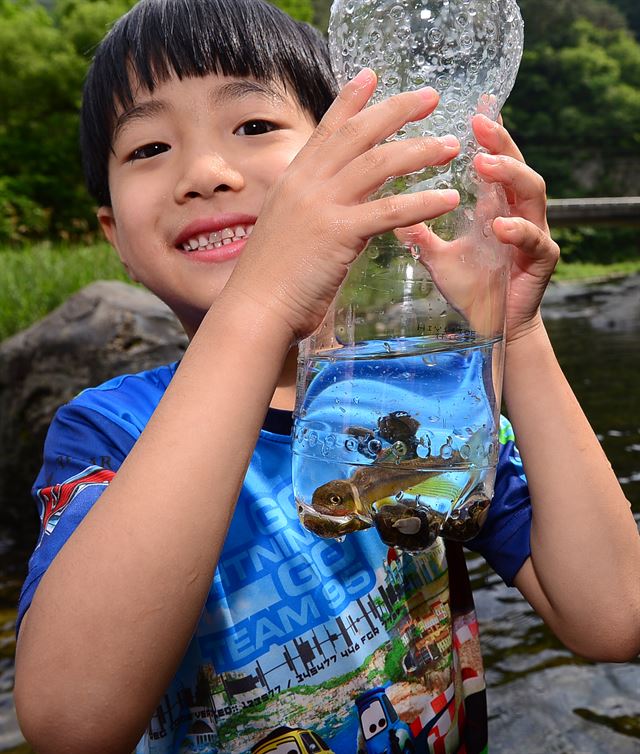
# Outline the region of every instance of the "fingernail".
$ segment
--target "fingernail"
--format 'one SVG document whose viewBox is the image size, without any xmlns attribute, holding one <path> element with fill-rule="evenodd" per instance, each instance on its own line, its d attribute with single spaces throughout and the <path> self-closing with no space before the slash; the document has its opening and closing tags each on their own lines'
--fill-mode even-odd
<svg viewBox="0 0 640 754">
<path fill-rule="evenodd" d="M 359 71 L 357 75 L 352 79 L 351 83 L 359 88 L 365 85 L 370 82 L 373 74 L 373 71 L 369 68 L 364 68 Z"/>
<path fill-rule="evenodd" d="M 439 139 L 444 146 L 452 148 L 459 148 L 460 144 L 459 140 L 455 136 L 451 135 L 447 135 Z"/>
<path fill-rule="evenodd" d="M 477 117 L 479 117 L 483 120 L 485 125 L 489 130 L 494 131 L 498 129 L 498 122 L 483 113 L 478 113 Z"/>
<path fill-rule="evenodd" d="M 439 197 L 448 204 L 456 204 L 460 201 L 459 191 L 451 189 L 444 190 L 438 190 Z"/>
<path fill-rule="evenodd" d="M 432 87 L 428 86 L 417 90 L 418 93 L 422 95 L 426 99 L 432 99 L 434 95 L 438 96 L 437 91 Z"/>
</svg>

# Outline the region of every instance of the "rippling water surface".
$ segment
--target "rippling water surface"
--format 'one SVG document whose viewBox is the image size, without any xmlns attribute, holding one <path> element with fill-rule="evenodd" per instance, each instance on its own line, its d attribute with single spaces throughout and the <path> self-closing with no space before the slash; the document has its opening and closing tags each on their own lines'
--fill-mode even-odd
<svg viewBox="0 0 640 754">
<path fill-rule="evenodd" d="M 623 664 L 589 663 L 571 654 L 553 636 L 514 589 L 506 588 L 478 556 L 468 558 L 480 622 L 489 693 L 491 754 L 640 754 L 640 661 Z M 588 286 L 551 288 L 545 300 L 545 318 L 559 359 L 618 476 L 640 525 L 640 276 L 615 283 Z M 26 754 L 31 750 L 22 747 L 12 702 L 15 607 L 27 555 L 8 539 L 0 539 L 0 751 Z M 560 440 L 550 426 L 550 441 Z"/>
</svg>

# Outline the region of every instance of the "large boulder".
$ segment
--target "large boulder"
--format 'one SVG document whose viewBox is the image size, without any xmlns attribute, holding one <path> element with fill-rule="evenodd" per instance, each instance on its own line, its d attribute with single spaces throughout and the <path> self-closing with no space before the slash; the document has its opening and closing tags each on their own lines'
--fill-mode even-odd
<svg viewBox="0 0 640 754">
<path fill-rule="evenodd" d="M 30 488 L 41 464 L 43 444 L 47 428 L 56 409 L 83 389 L 123 373 L 139 371 L 179 359 L 187 346 L 187 339 L 173 313 L 154 296 L 141 288 L 115 281 L 100 281 L 90 285 L 74 295 L 44 319 L 0 344 L 0 530 L 10 530 L 22 540 L 35 537 L 38 525 L 35 506 L 30 497 Z"/>
</svg>

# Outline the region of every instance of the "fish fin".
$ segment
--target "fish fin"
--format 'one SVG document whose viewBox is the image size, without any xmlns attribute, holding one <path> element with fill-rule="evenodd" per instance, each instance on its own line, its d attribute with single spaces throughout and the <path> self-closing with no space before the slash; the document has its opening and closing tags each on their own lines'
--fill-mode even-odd
<svg viewBox="0 0 640 754">
<path fill-rule="evenodd" d="M 459 496 L 462 489 L 452 482 L 442 478 L 443 474 L 426 480 L 413 487 L 405 490 L 405 494 L 417 496 L 422 495 L 429 497 L 437 497 L 449 499 L 455 501 Z"/>
</svg>

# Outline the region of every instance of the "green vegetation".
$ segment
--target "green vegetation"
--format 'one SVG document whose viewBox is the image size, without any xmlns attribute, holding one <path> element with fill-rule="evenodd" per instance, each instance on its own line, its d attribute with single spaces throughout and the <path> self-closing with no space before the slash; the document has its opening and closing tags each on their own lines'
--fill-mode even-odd
<svg viewBox="0 0 640 754">
<path fill-rule="evenodd" d="M 70 295 L 94 280 L 103 279 L 127 280 L 116 254 L 106 243 L 83 247 L 57 246 L 44 243 L 18 250 L 0 249 L 0 289 L 2 293 L 0 300 L 0 340 L 34 323 L 65 301 Z"/>
<path fill-rule="evenodd" d="M 640 259 L 623 262 L 608 264 L 603 264 L 584 262 L 578 262 L 570 263 L 560 262 L 554 274 L 554 280 L 560 282 L 592 281 L 626 276 L 632 274 L 640 274 Z"/>
</svg>

